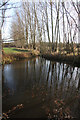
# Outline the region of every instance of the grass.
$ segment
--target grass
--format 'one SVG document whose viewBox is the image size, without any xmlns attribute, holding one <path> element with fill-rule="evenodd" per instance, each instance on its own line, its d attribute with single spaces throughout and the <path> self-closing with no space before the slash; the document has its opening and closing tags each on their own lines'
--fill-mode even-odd
<svg viewBox="0 0 80 120">
<path fill-rule="evenodd" d="M 4 47 L 3 50 L 2 59 L 3 57 L 2 64 L 9 63 L 11 63 L 18 60 L 29 58 L 35 57 L 39 55 L 39 52 L 37 51 L 32 50 L 28 49 L 29 50 L 20 48 L 14 48 Z"/>
<path fill-rule="evenodd" d="M 3 47 L 4 53 L 9 54 L 14 54 L 21 53 L 24 52 L 22 53 L 26 52 L 30 52 L 28 50 L 24 49 L 11 48 L 9 48 L 5 47 L 4 49 Z"/>
<path fill-rule="evenodd" d="M 3 50 L 3 54 L 4 52 L 3 57 L 2 64 L 9 63 L 11 63 L 17 60 L 24 59 L 30 57 L 32 57 L 30 50 L 25 49 L 15 48 L 4 47 Z M 25 53 L 26 53 L 26 54 L 25 55 Z"/>
</svg>

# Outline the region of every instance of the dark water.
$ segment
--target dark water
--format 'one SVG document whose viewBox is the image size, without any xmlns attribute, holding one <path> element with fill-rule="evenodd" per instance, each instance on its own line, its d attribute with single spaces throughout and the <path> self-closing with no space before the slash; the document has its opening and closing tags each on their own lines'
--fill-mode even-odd
<svg viewBox="0 0 80 120">
<path fill-rule="evenodd" d="M 57 116 L 61 118 L 61 117 L 65 116 L 79 118 L 80 116 L 80 79 L 79 81 L 80 73 L 80 68 L 71 66 L 63 63 L 54 62 L 40 58 L 33 58 L 33 59 L 21 61 L 11 64 L 7 64 L 4 66 L 3 73 L 3 112 L 7 112 L 10 109 L 19 104 L 23 104 L 24 106 L 24 108 L 17 111 L 13 114 L 12 112 L 11 117 L 22 118 L 44 118 L 49 116 L 53 117 Z"/>
</svg>

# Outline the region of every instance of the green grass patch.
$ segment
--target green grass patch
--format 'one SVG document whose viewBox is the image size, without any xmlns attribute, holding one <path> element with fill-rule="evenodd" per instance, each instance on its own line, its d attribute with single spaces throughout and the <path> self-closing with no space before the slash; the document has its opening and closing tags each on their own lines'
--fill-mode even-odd
<svg viewBox="0 0 80 120">
<path fill-rule="evenodd" d="M 7 47 L 3 48 L 3 49 L 6 54 L 16 54 L 14 53 L 18 54 L 17 53 L 27 52 L 31 52 L 29 50 L 23 49 L 12 48 L 8 48 Z"/>
</svg>

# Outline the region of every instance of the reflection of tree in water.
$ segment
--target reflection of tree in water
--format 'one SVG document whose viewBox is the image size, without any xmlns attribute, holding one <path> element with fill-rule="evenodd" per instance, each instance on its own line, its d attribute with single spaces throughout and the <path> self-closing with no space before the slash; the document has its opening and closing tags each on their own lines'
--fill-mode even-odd
<svg viewBox="0 0 80 120">
<path fill-rule="evenodd" d="M 48 108 L 47 112 L 48 110 L 50 113 L 50 109 L 52 111 L 54 111 L 54 113 L 58 114 L 59 111 L 60 113 L 59 109 L 61 109 L 61 111 L 65 114 L 69 115 L 70 116 L 71 114 L 75 116 L 76 116 L 73 111 L 73 109 L 77 108 L 76 109 L 77 110 L 79 109 L 77 109 L 78 107 L 76 103 L 78 94 L 77 89 L 78 88 L 79 90 L 80 84 L 80 80 L 79 78 L 79 83 L 77 78 L 78 74 L 78 67 L 76 70 L 75 67 L 72 67 L 68 65 L 61 63 L 62 64 L 58 63 L 51 62 L 50 61 L 48 70 L 47 75 L 47 80 L 46 78 L 47 83 L 47 87 L 50 82 L 50 92 L 51 92 L 53 93 L 49 93 L 49 97 L 48 101 L 49 100 Z M 75 77 L 75 79 L 73 79 L 74 77 L 74 73 L 76 74 Z M 76 87 L 77 82 L 78 82 L 78 86 Z M 54 107 L 51 107 L 49 104 L 50 104 Z M 60 106 L 55 104 L 61 104 Z M 63 104 L 60 103 L 62 100 Z M 56 102 L 56 103 L 54 102 L 55 100 Z M 74 101 L 75 99 L 75 103 Z M 52 112 L 51 113 L 52 115 Z"/>
<path fill-rule="evenodd" d="M 78 112 L 80 108 L 79 107 L 80 103 L 79 102 L 79 95 L 78 91 L 80 86 L 79 73 L 79 68 L 75 67 L 72 67 L 63 63 L 60 63 L 46 60 L 41 58 L 37 58 L 37 59 L 28 60 L 21 64 L 21 63 L 16 66 L 16 64 L 12 65 L 12 68 L 15 68 L 15 66 L 19 69 L 15 69 L 17 70 L 12 69 L 13 76 L 15 85 L 16 85 L 16 91 L 17 89 L 19 94 L 19 89 L 22 90 L 23 95 L 22 98 L 24 98 L 24 94 L 28 96 L 25 96 L 25 101 L 27 101 L 31 103 L 31 104 L 35 104 L 31 102 L 34 102 L 35 100 L 35 103 L 40 103 L 40 107 L 44 110 L 47 116 L 52 117 L 58 116 L 59 118 L 69 115 L 68 117 L 73 116 L 79 116 L 79 112 Z M 7 90 L 8 95 L 9 90 L 7 85 L 9 81 L 7 81 L 4 87 L 5 89 L 7 86 L 8 92 Z M 17 73 L 18 76 L 14 76 L 16 75 L 15 73 Z M 25 106 L 27 106 L 26 103 Z M 14 95 L 13 97 L 15 97 Z M 4 81 L 3 82 L 4 84 Z M 23 89 L 24 88 L 26 89 Z"/>
<path fill-rule="evenodd" d="M 80 77 L 79 79 L 78 86 L 78 91 L 80 88 Z"/>
<path fill-rule="evenodd" d="M 80 68 L 76 71 L 78 71 L 78 75 L 79 79 L 78 84 L 78 90 L 80 90 Z"/>
</svg>

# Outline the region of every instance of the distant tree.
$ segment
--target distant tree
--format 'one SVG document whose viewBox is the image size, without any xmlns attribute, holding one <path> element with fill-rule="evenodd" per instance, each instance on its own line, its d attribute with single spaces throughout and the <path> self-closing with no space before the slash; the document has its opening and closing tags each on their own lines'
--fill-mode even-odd
<svg viewBox="0 0 80 120">
<path fill-rule="evenodd" d="M 25 38 L 24 33 L 24 29 L 21 18 L 20 17 L 18 12 L 16 10 L 16 15 L 15 19 L 17 19 L 12 21 L 12 25 L 11 29 L 12 33 L 11 36 L 16 46 L 16 47 L 20 47 L 24 48 L 25 44 Z"/>
</svg>

